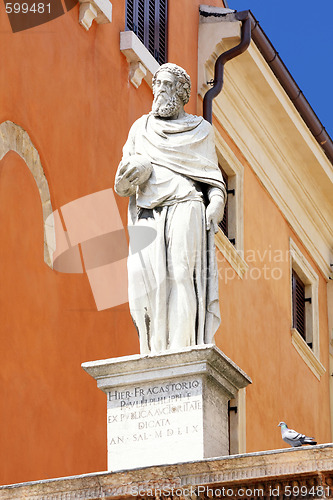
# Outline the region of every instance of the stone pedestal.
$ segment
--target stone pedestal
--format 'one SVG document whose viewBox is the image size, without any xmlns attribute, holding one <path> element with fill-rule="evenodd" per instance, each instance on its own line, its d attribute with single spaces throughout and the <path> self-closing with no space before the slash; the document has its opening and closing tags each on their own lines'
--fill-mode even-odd
<svg viewBox="0 0 333 500">
<path fill-rule="evenodd" d="M 236 396 L 238 390 L 245 387 L 251 382 L 250 378 L 214 345 L 202 345 L 176 352 L 170 351 L 155 356 L 139 355 L 83 363 L 81 367 L 96 380 L 97 385 L 107 396 L 108 464 L 108 470 L 113 471 L 147 466 L 185 462 L 228 455 L 228 401 Z"/>
</svg>

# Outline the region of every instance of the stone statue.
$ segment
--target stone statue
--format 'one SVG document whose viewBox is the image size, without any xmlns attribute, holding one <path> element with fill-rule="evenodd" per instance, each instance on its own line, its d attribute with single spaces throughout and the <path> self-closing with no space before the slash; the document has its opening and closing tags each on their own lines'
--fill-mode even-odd
<svg viewBox="0 0 333 500">
<path fill-rule="evenodd" d="M 191 83 L 186 71 L 175 64 L 168 63 L 161 66 L 154 75 L 153 82 L 154 99 L 151 112 L 138 119 L 131 128 L 116 175 L 115 190 L 121 196 L 130 196 L 128 227 L 136 230 L 130 232 L 130 249 L 139 248 L 141 244 L 137 240 L 143 237 L 138 228 L 154 230 L 154 241 L 141 251 L 130 254 L 128 259 L 129 303 L 132 317 L 139 334 L 141 354 L 156 353 L 171 349 L 179 350 L 189 346 L 211 343 L 220 322 L 218 298 L 218 280 L 214 240 L 214 234 L 218 229 L 217 224 L 222 220 L 226 195 L 225 186 L 218 164 L 215 150 L 213 128 L 204 118 L 185 113 L 184 108 L 190 97 Z"/>
</svg>

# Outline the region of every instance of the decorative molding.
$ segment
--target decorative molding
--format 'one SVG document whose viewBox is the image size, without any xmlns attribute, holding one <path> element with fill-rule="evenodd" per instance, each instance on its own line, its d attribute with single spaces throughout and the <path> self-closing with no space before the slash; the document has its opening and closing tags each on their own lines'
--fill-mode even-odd
<svg viewBox="0 0 333 500">
<path fill-rule="evenodd" d="M 144 78 L 150 87 L 152 87 L 152 78 L 154 74 L 159 67 L 158 63 L 141 41 L 139 39 L 133 31 L 125 31 L 120 33 L 120 50 L 125 56 L 130 66 L 130 72 L 129 77 L 132 84 L 137 88 L 138 88 Z"/>
<path fill-rule="evenodd" d="M 290 253 L 292 258 L 297 265 L 301 268 L 301 272 L 304 273 L 311 284 L 318 282 L 319 278 L 318 275 L 299 249 L 291 237 L 289 241 L 290 249 Z"/>
<path fill-rule="evenodd" d="M 93 20 L 97 18 L 97 11 L 91 2 L 80 3 L 79 16 L 79 23 L 88 31 L 90 28 L 92 24 Z"/>
<path fill-rule="evenodd" d="M 292 344 L 305 362 L 317 378 L 320 380 L 321 376 L 326 372 L 325 368 L 317 358 L 313 352 L 299 333 L 296 329 L 292 328 L 291 333 Z"/>
<path fill-rule="evenodd" d="M 330 398 L 331 407 L 333 410 L 333 280 L 329 280 L 327 284 L 327 300 L 328 320 L 329 342 L 329 375 L 330 373 L 329 380 L 330 380 L 329 384 Z M 331 411 L 331 431 L 333 437 L 333 411 Z"/>
<path fill-rule="evenodd" d="M 234 489 L 235 495 L 227 495 L 234 500 L 241 498 L 237 493 L 239 487 L 243 489 L 242 498 L 246 489 L 265 488 L 266 493 L 259 498 L 270 498 L 269 489 L 278 488 L 283 492 L 283 486 L 307 485 L 308 492 L 313 485 L 324 485 L 327 489 L 327 498 L 331 498 L 333 473 L 332 462 L 333 443 L 308 447 L 259 452 L 171 465 L 157 466 L 119 472 L 100 472 L 69 477 L 45 480 L 6 486 L 0 486 L 0 500 L 22 500 L 20 499 L 43 500 L 50 498 L 54 500 L 75 499 L 85 500 L 102 498 L 131 499 L 138 496 L 154 499 L 161 498 L 161 491 L 168 489 L 170 498 L 176 498 L 180 496 L 198 498 L 190 494 L 184 496 L 186 492 L 195 490 L 199 486 L 209 486 L 210 490 L 215 487 L 220 492 L 212 497 L 222 497 L 222 487 Z M 184 494 L 170 494 L 172 488 L 184 490 Z M 203 491 L 199 498 L 209 498 Z"/>
<path fill-rule="evenodd" d="M 211 59 L 215 60 L 222 52 L 219 48 L 222 39 L 230 39 L 234 41 L 234 45 L 239 44 L 241 29 L 241 23 L 237 21 L 231 22 L 225 22 L 223 18 L 210 16 L 211 17 L 205 17 L 200 14 L 199 21 L 198 48 L 198 86 L 199 92 L 204 87 L 209 79 L 206 69 L 206 62 Z M 204 6 L 200 6 L 200 10 L 211 11 L 216 11 L 217 7 Z M 225 13 L 229 13 L 226 11 L 231 9 L 225 9 Z"/>
<path fill-rule="evenodd" d="M 287 154 L 283 154 L 280 148 L 276 146 L 275 139 L 267 130 L 260 129 L 256 131 L 251 125 L 250 121 L 255 120 L 255 129 L 261 122 L 257 111 L 247 108 L 247 114 L 240 114 L 240 109 L 228 112 L 228 117 L 238 115 L 239 119 L 247 130 L 242 137 L 234 137 L 241 131 L 234 129 L 236 134 L 230 134 L 237 145 L 241 150 L 256 174 L 294 230 L 308 250 L 326 277 L 330 275 L 329 262 L 330 249 L 333 245 L 333 230 L 328 228 L 328 221 L 331 216 L 323 217 L 322 209 L 326 211 L 329 205 L 324 199 L 314 201 L 312 187 L 316 190 L 314 178 L 306 187 L 304 186 L 305 176 L 294 175 L 290 160 Z M 222 102 L 218 102 L 214 109 L 214 114 L 227 130 L 226 106 L 223 106 Z M 233 88 L 232 92 L 236 92 L 236 85 L 229 82 Z M 237 98 L 232 98 L 233 102 L 237 102 Z M 319 202 L 323 208 L 319 208 Z M 325 190 L 330 182 L 329 180 Z M 301 145 L 298 150 L 302 149 Z"/>
<path fill-rule="evenodd" d="M 0 124 L 0 160 L 10 151 L 14 151 L 24 160 L 33 176 L 39 191 L 42 206 L 44 229 L 44 262 L 52 269 L 53 257 L 53 253 L 48 245 L 48 241 L 55 241 L 55 236 L 54 223 L 52 214 L 53 212 L 48 184 L 40 158 L 37 150 L 26 131 L 18 125 L 10 121 L 6 121 Z"/>
<path fill-rule="evenodd" d="M 332 409 L 333 399 L 333 356 L 330 352 L 329 357 L 329 381 L 330 379 L 329 386 L 329 390 L 331 407 Z M 333 435 L 333 412 L 331 411 L 330 419 L 331 423 L 331 431 Z"/>
<path fill-rule="evenodd" d="M 132 84 L 137 88 L 141 85 L 142 80 L 147 74 L 147 69 L 142 65 L 140 61 L 138 61 L 130 64 L 130 73 L 129 77 Z"/>
<path fill-rule="evenodd" d="M 327 286 L 327 301 L 328 319 L 329 341 L 330 349 L 330 353 L 333 357 L 333 279 L 332 279 L 328 281 Z M 333 387 L 333 376 L 332 378 L 332 389 Z M 332 413 L 332 419 L 333 417 L 333 411 Z"/>
<path fill-rule="evenodd" d="M 236 249 L 231 243 L 224 233 L 219 229 L 218 233 L 215 236 L 215 242 L 216 246 L 220 251 L 225 258 L 233 268 L 236 272 L 240 278 L 243 278 L 245 273 L 249 268 L 248 264 L 245 261 L 241 256 Z"/>
<path fill-rule="evenodd" d="M 97 24 L 103 24 L 112 22 L 112 3 L 108 0 L 79 0 L 80 4 L 79 17 L 79 23 L 88 31 L 90 28 L 94 19 Z"/>
<path fill-rule="evenodd" d="M 255 45 L 252 42 L 247 51 L 239 57 L 228 62 L 225 68 L 224 89 L 214 101 L 213 111 L 217 119 L 237 146 L 253 170 L 284 216 L 312 256 L 327 279 L 331 272 L 329 267 L 331 250 L 333 246 L 333 200 L 332 195 L 333 167 Z M 203 95 L 207 89 L 206 82 L 213 77 L 214 63 L 219 54 L 234 45 L 238 40 L 231 37 L 229 24 L 237 24 L 221 22 L 219 27 L 221 36 L 220 41 L 216 46 L 216 39 L 210 42 L 208 30 L 199 45 L 199 72 L 203 72 L 202 64 L 206 73 L 199 88 L 199 92 Z M 226 36 L 222 35 L 225 29 Z"/>
</svg>

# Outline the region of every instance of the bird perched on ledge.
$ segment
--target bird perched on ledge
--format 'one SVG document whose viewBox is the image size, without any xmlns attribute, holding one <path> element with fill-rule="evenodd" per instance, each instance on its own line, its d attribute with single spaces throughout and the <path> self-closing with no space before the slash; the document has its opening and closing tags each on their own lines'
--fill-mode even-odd
<svg viewBox="0 0 333 500">
<path fill-rule="evenodd" d="M 298 447 L 304 445 L 315 445 L 318 443 L 311 437 L 309 437 L 294 430 L 288 428 L 287 424 L 285 422 L 281 422 L 277 425 L 281 427 L 281 431 L 282 439 L 288 444 L 293 447 Z"/>
</svg>

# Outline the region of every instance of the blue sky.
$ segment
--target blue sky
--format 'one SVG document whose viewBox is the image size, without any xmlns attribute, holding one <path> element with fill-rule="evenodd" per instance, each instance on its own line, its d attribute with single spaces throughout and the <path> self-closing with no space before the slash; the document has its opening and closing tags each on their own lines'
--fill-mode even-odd
<svg viewBox="0 0 333 500">
<path fill-rule="evenodd" d="M 228 0 L 228 7 L 238 11 L 250 9 L 260 24 L 262 28 L 272 43 L 290 72 L 329 134 L 333 138 L 333 40 L 332 29 L 333 7 L 333 0 L 291 0 L 287 2 L 272 0 Z"/>
</svg>

